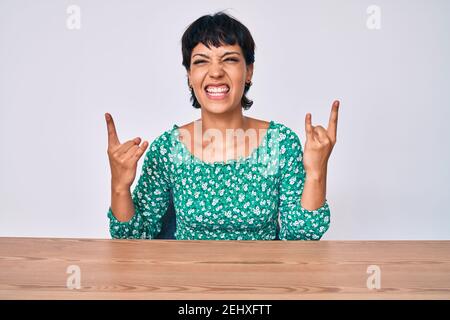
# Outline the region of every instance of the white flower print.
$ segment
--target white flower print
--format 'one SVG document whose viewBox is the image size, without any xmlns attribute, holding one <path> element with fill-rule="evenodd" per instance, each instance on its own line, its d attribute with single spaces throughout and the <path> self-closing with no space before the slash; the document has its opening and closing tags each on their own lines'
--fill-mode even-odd
<svg viewBox="0 0 450 320">
<path fill-rule="evenodd" d="M 174 238 L 178 239 L 202 239 L 273 240 L 275 233 L 273 221 L 280 219 L 280 240 L 319 240 L 329 227 L 330 221 L 330 211 L 326 200 L 322 207 L 310 211 L 302 208 L 300 202 L 305 176 L 302 160 L 302 146 L 296 133 L 280 123 L 271 122 L 270 128 L 259 152 L 254 153 L 255 157 L 246 158 L 226 163 L 205 163 L 191 155 L 178 139 L 176 127 L 167 131 L 155 139 L 145 155 L 141 173 L 132 194 L 136 214 L 127 222 L 118 222 L 109 207 L 110 231 L 112 238 L 151 239 L 157 237 L 157 226 L 167 210 L 172 192 L 177 222 Z"/>
</svg>

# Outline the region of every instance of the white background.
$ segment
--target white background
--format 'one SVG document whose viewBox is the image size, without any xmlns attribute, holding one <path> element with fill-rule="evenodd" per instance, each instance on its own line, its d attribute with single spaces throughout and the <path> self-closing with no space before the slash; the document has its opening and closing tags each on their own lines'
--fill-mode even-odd
<svg viewBox="0 0 450 320">
<path fill-rule="evenodd" d="M 186 27 L 200 16 L 226 9 L 250 29 L 257 45 L 253 85 L 248 95 L 255 103 L 245 115 L 282 123 L 292 128 L 304 143 L 304 116 L 311 111 L 313 124 L 327 125 L 333 99 L 341 99 L 337 143 L 329 160 L 327 187 L 327 196 L 332 216 L 330 228 L 322 239 L 450 239 L 449 176 L 450 43 L 450 1 L 185 1 L 48 1 L 0 0 L 0 236 L 31 236 L 109 238 L 107 212 L 110 202 L 110 174 L 107 153 L 107 136 L 104 113 L 109 112 L 114 116 L 121 142 L 138 136 L 150 142 L 174 124 L 182 125 L 200 117 L 200 112 L 190 105 L 185 69 L 181 64 L 181 37 Z M 381 7 L 381 30 L 367 29 L 367 7 L 373 3 Z M 68 5 L 78 5 L 81 9 L 81 30 L 69 30 L 66 26 Z M 140 175 L 143 157 L 137 166 Z"/>
</svg>

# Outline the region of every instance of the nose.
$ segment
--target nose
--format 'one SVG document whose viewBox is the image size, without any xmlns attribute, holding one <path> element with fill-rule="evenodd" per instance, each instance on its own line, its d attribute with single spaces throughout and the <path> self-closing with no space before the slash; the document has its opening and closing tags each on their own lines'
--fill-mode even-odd
<svg viewBox="0 0 450 320">
<path fill-rule="evenodd" d="M 221 62 L 214 62 L 210 64 L 209 73 L 209 75 L 213 78 L 219 78 L 223 76 L 224 72 L 223 67 Z"/>
</svg>

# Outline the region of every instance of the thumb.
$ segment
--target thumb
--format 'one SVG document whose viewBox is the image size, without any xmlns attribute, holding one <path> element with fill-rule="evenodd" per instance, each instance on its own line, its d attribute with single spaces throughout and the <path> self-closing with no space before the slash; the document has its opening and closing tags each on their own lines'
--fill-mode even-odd
<svg viewBox="0 0 450 320">
<path fill-rule="evenodd" d="M 139 160 L 145 152 L 149 144 L 147 141 L 144 141 L 141 146 L 139 146 L 134 155 L 136 160 Z"/>
</svg>

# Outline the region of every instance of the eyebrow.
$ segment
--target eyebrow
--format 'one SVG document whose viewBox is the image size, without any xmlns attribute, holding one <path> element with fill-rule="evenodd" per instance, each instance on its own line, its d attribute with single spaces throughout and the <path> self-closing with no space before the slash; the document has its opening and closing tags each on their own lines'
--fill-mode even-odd
<svg viewBox="0 0 450 320">
<path fill-rule="evenodd" d="M 233 54 L 237 54 L 240 55 L 240 53 L 235 51 L 228 51 L 230 52 L 226 52 L 220 57 L 222 58 L 227 55 Z M 210 58 L 209 57 L 207 54 L 201 53 L 196 53 L 198 54 L 194 54 L 193 58 L 194 57 L 197 55 L 202 56 L 206 58 Z"/>
</svg>

